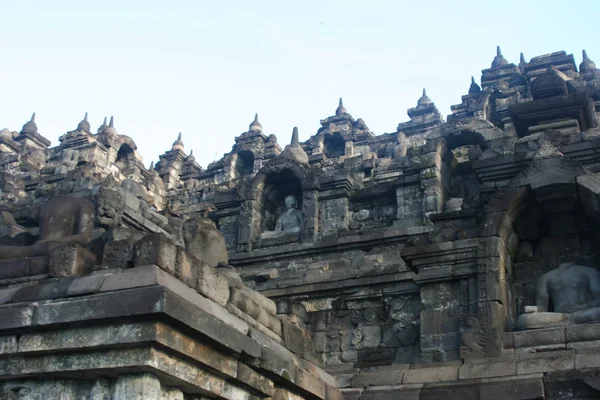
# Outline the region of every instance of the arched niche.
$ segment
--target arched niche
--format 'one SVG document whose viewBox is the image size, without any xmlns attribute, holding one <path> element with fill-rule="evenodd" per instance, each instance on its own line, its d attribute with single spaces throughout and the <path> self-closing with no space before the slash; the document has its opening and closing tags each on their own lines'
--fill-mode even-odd
<svg viewBox="0 0 600 400">
<path fill-rule="evenodd" d="M 248 150 L 242 150 L 237 153 L 235 164 L 235 169 L 238 175 L 241 176 L 252 174 L 254 171 L 254 162 L 255 158 L 253 153 Z"/>
<path fill-rule="evenodd" d="M 297 201 L 297 209 L 303 213 L 305 221 L 300 237 L 304 240 L 311 238 L 315 230 L 317 206 L 316 202 L 318 181 L 310 167 L 284 157 L 271 160 L 257 173 L 253 180 L 246 199 L 242 204 L 238 228 L 238 251 L 248 251 L 257 246 L 261 233 L 274 230 L 277 219 L 285 210 L 284 200 L 286 196 L 293 195 Z"/>
<path fill-rule="evenodd" d="M 128 144 L 124 142 L 119 148 L 115 162 L 115 164 L 120 170 L 123 175 L 127 175 L 131 173 L 133 168 L 136 166 L 136 161 L 135 152 L 133 148 Z"/>
<path fill-rule="evenodd" d="M 598 267 L 598 249 L 600 244 L 600 216 L 597 209 L 591 206 L 582 181 L 593 176 L 576 161 L 563 156 L 532 161 L 529 167 L 514 178 L 506 188 L 496 193 L 488 203 L 483 223 L 483 234 L 496 243 L 495 256 L 480 276 L 495 276 L 494 280 L 487 280 L 485 289 L 488 297 L 504 305 L 505 329 L 512 330 L 516 320 L 524 311 L 524 306 L 535 305 L 536 282 L 545 273 L 557 267 L 560 263 L 569 261 L 592 267 Z"/>
<path fill-rule="evenodd" d="M 490 146 L 489 142 L 501 137 L 502 132 L 486 121 L 478 119 L 463 119 L 445 125 L 439 129 L 431 132 L 426 139 L 438 141 L 437 150 L 440 154 L 443 162 L 442 175 L 442 180 L 444 188 L 444 197 L 446 201 L 450 199 L 460 199 L 464 202 L 471 202 L 478 198 L 480 192 L 479 188 L 480 182 L 473 168 L 473 163 Z"/>
<path fill-rule="evenodd" d="M 324 151 L 325 155 L 329 158 L 337 158 L 341 157 L 345 155 L 345 141 L 342 135 L 336 132 L 337 133 L 329 134 L 325 135 L 323 139 Z"/>
<path fill-rule="evenodd" d="M 261 211 L 261 232 L 274 230 L 277 218 L 280 215 L 286 210 L 284 202 L 285 197 L 292 195 L 298 202 L 297 208 L 302 211 L 302 189 L 300 181 L 291 170 L 284 170 L 279 173 L 272 173 L 266 176 L 262 193 L 260 197 Z"/>
</svg>

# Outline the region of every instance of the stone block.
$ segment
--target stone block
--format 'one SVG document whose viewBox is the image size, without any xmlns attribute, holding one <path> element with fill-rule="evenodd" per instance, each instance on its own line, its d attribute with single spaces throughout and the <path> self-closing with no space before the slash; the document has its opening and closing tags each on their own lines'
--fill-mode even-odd
<svg viewBox="0 0 600 400">
<path fill-rule="evenodd" d="M 298 395 L 290 392 L 282 388 L 276 388 L 274 392 L 272 398 L 271 396 L 270 400 L 304 400 L 304 397 Z"/>
<path fill-rule="evenodd" d="M 109 241 L 104 247 L 102 259 L 102 265 L 112 268 L 121 268 L 123 269 L 133 267 L 134 251 L 134 244 L 129 240 L 117 240 L 115 241 Z"/>
<path fill-rule="evenodd" d="M 339 389 L 340 393 L 343 395 L 345 400 L 359 400 L 361 397 L 363 390 L 364 389 Z"/>
<path fill-rule="evenodd" d="M 207 264 L 201 262 L 196 269 L 197 279 L 196 286 L 196 290 L 203 295 L 214 301 L 222 306 L 225 306 L 230 297 L 230 290 L 227 278 L 217 272 L 214 268 Z M 242 308 L 236 305 L 239 308 L 243 310 Z"/>
<path fill-rule="evenodd" d="M 543 377 L 540 373 L 536 375 L 532 375 L 519 377 L 483 379 L 479 388 L 480 400 L 515 399 L 524 400 L 537 399 L 541 399 L 545 398 L 543 381 Z"/>
<path fill-rule="evenodd" d="M 600 340 L 600 324 L 582 324 L 580 325 L 573 325 L 566 327 L 566 339 L 567 343 L 580 342 L 587 341 Z"/>
<path fill-rule="evenodd" d="M 321 399 L 325 399 L 326 395 L 326 385 L 322 380 L 315 376 L 311 374 L 307 371 L 302 369 L 297 369 L 295 382 L 298 386 L 312 394 L 317 397 Z"/>
<path fill-rule="evenodd" d="M 479 386 L 477 381 L 465 381 L 463 382 L 448 382 L 436 384 L 426 384 L 422 387 L 420 400 L 447 400 L 451 399 L 470 400 L 479 400 Z"/>
<path fill-rule="evenodd" d="M 454 381 L 458 379 L 458 373 L 459 365 L 447 366 L 427 368 L 411 369 L 405 372 L 402 383 L 406 384 L 421 383 L 437 382 Z"/>
<path fill-rule="evenodd" d="M 341 391 L 336 388 L 329 385 L 326 385 L 326 391 L 325 400 L 348 400 L 345 396 Z"/>
<path fill-rule="evenodd" d="M 135 243 L 134 248 L 134 263 L 136 267 L 148 265 L 155 265 L 168 272 L 171 274 L 175 274 L 175 266 L 177 254 L 177 249 L 174 243 L 162 233 L 157 233 L 148 235 Z"/>
<path fill-rule="evenodd" d="M 7 354 L 16 353 L 18 349 L 18 343 L 17 336 L 15 335 L 7 335 L 3 336 L 0 336 L 0 355 L 5 354 Z"/>
<path fill-rule="evenodd" d="M 561 344 L 566 345 L 565 332 L 565 328 L 551 328 L 549 329 L 542 329 L 522 331 L 513 333 L 514 344 L 515 348 L 540 346 Z"/>
<path fill-rule="evenodd" d="M 156 266 L 150 265 L 142 267 L 138 267 L 126 270 L 123 272 L 115 274 L 110 274 L 106 276 L 100 288 L 100 292 L 106 292 L 127 289 L 138 287 L 150 286 L 159 284 L 160 272 Z"/>
<path fill-rule="evenodd" d="M 0 308 L 0 329 L 22 328 L 26 326 L 30 326 L 32 324 L 35 308 L 35 307 L 29 305 L 15 304 L 13 305 L 7 305 Z"/>
<path fill-rule="evenodd" d="M 99 292 L 102 285 L 106 277 L 112 274 L 97 274 L 89 276 L 77 278 L 71 281 L 66 294 L 68 296 L 76 296 L 95 293 Z"/>
<path fill-rule="evenodd" d="M 36 257 L 34 258 L 18 259 L 0 260 L 0 280 L 11 279 L 23 277 L 45 273 L 47 272 L 47 257 Z M 30 265 L 32 260 L 39 259 L 45 260 L 46 267 L 45 271 L 35 273 L 35 271 L 31 271 Z"/>
<path fill-rule="evenodd" d="M 530 359 L 525 359 L 517 361 L 517 374 L 521 375 L 555 371 L 560 371 L 571 370 L 575 368 L 574 355 L 570 355 L 555 357 L 550 356 L 553 353 L 549 353 L 542 357 Z"/>
<path fill-rule="evenodd" d="M 510 361 L 508 362 L 501 362 L 475 363 L 465 364 L 460 367 L 458 376 L 460 380 L 467 379 L 473 379 L 497 377 L 516 375 L 517 372 L 516 361 Z"/>
<path fill-rule="evenodd" d="M 18 287 L 14 287 L 12 288 L 0 289 L 0 305 L 3 304 L 10 302 L 15 293 L 21 288 Z"/>
<path fill-rule="evenodd" d="M 280 319 L 273 315 L 269 313 L 263 308 L 258 315 L 257 322 L 261 324 L 280 336 L 282 335 L 282 330 L 281 323 Z"/>
<path fill-rule="evenodd" d="M 303 356 L 306 348 L 309 344 L 307 335 L 309 334 L 300 328 L 292 324 L 287 321 L 282 321 L 282 328 L 283 338 L 285 345 L 288 349 L 301 357 Z"/>
<path fill-rule="evenodd" d="M 413 384 L 409 385 L 404 385 L 384 386 L 368 388 L 362 392 L 360 400 L 396 400 L 400 399 L 405 400 L 420 400 L 421 396 L 421 390 L 423 386 L 422 384 Z"/>
<path fill-rule="evenodd" d="M 13 296 L 11 300 L 12 303 L 20 303 L 33 301 L 37 295 L 37 293 L 41 287 L 41 285 L 34 284 L 32 285 L 28 285 L 20 287 L 16 293 Z"/>
<path fill-rule="evenodd" d="M 41 300 L 62 298 L 67 297 L 67 290 L 74 278 L 62 278 L 60 280 L 41 285 L 36 295 L 35 300 Z"/>
<path fill-rule="evenodd" d="M 279 277 L 279 272 L 278 270 L 274 268 L 269 268 L 271 269 L 264 270 L 256 274 L 255 279 L 258 282 L 265 282 L 269 280 L 275 279 Z"/>
<path fill-rule="evenodd" d="M 355 375 L 352 380 L 352 387 L 359 388 L 365 388 L 371 386 L 402 385 L 403 377 L 407 370 L 400 368 L 397 369 L 382 371 L 365 372 Z"/>
<path fill-rule="evenodd" d="M 175 272 L 174 276 L 189 286 L 195 289 L 197 282 L 198 277 L 197 274 L 197 269 L 200 265 L 200 261 L 190 254 L 182 247 L 177 247 L 177 252 L 175 268 Z"/>
<path fill-rule="evenodd" d="M 162 400 L 162 393 L 160 381 L 154 375 L 148 374 L 141 374 L 139 375 L 129 375 L 119 376 L 115 385 L 114 394 L 115 392 L 115 399 L 148 400 Z"/>
<path fill-rule="evenodd" d="M 583 353 L 581 354 L 575 354 L 575 369 L 578 369 L 596 368 L 600 367 L 600 353 Z"/>
<path fill-rule="evenodd" d="M 275 390 L 274 383 L 269 379 L 256 372 L 251 368 L 242 363 L 238 363 L 236 377 L 237 379 L 267 395 L 273 395 Z"/>
<path fill-rule="evenodd" d="M 80 276 L 85 275 L 91 271 L 96 261 L 96 256 L 88 250 L 78 245 L 62 245 L 51 250 L 49 258 L 49 267 L 48 272 L 51 277 Z"/>
</svg>

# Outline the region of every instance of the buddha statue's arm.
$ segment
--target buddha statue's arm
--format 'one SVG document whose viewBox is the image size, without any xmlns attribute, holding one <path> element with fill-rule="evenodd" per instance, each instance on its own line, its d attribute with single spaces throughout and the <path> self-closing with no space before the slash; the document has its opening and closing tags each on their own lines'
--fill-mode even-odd
<svg viewBox="0 0 600 400">
<path fill-rule="evenodd" d="M 600 305 L 600 273 L 597 269 L 590 268 L 588 275 L 588 279 L 590 295 L 590 299 L 594 304 L 596 306 Z"/>
<path fill-rule="evenodd" d="M 281 217 L 282 216 L 278 217 L 274 231 L 276 232 L 280 232 L 283 231 L 283 227 Z"/>
<path fill-rule="evenodd" d="M 549 294 L 546 279 L 544 275 L 538 282 L 536 290 L 536 303 L 539 312 L 547 312 L 549 308 Z"/>
</svg>

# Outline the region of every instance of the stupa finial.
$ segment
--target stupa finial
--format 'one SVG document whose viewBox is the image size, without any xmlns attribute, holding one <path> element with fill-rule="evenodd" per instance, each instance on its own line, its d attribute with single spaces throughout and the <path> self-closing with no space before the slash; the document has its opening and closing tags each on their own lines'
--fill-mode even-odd
<svg viewBox="0 0 600 400">
<path fill-rule="evenodd" d="M 347 113 L 347 111 L 344 106 L 343 104 L 343 100 L 340 96 L 338 108 L 337 107 L 335 115 L 339 116 L 342 114 Z"/>
</svg>

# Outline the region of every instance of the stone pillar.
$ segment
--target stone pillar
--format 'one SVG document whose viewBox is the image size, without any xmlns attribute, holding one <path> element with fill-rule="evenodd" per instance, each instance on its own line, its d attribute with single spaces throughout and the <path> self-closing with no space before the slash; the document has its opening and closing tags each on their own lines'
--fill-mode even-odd
<svg viewBox="0 0 600 400">
<path fill-rule="evenodd" d="M 459 359 L 459 325 L 461 313 L 457 281 L 446 281 L 444 282 L 420 282 L 421 312 L 420 316 L 421 354 L 424 362 L 438 362 Z M 433 267 L 432 270 L 439 269 L 444 269 L 444 267 Z"/>
<path fill-rule="evenodd" d="M 305 222 L 302 234 L 302 242 L 313 242 L 316 240 L 318 232 L 318 220 L 319 216 L 318 213 L 319 209 L 318 204 L 318 190 L 308 190 L 303 193 L 303 197 L 302 210 L 305 218 Z"/>
<path fill-rule="evenodd" d="M 428 215 L 436 213 L 440 213 L 443 211 L 444 199 L 444 192 L 441 168 L 441 156 L 436 152 L 425 154 L 424 159 L 426 167 L 422 169 L 420 174 L 421 178 L 421 186 L 424 192 L 423 195 L 423 224 L 429 224 L 430 222 Z"/>
<path fill-rule="evenodd" d="M 345 143 L 345 156 L 348 157 L 354 156 L 354 144 L 352 141 L 348 141 L 346 142 Z"/>
<path fill-rule="evenodd" d="M 251 251 L 252 249 L 251 243 L 256 240 L 260 232 L 260 225 L 262 217 L 261 217 L 259 208 L 260 206 L 256 200 L 246 200 L 241 203 L 241 209 L 238 224 L 238 229 L 237 246 L 238 252 Z"/>
</svg>

